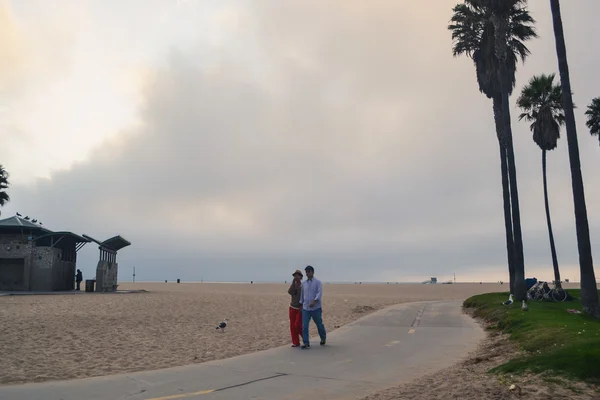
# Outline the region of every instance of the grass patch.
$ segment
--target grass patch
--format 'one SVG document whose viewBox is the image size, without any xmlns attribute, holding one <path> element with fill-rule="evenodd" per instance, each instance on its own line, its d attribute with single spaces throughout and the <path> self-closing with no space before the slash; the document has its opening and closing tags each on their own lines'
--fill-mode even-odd
<svg viewBox="0 0 600 400">
<path fill-rule="evenodd" d="M 548 374 L 565 378 L 572 378 L 596 384 L 600 383 L 600 320 L 581 314 L 569 314 L 566 309 L 581 309 L 580 290 L 568 290 L 569 294 L 574 297 L 574 301 L 561 302 L 528 301 L 529 311 L 525 312 L 521 310 L 521 304 L 516 302 L 507 307 L 501 304 L 508 298 L 508 293 L 493 293 L 474 296 L 464 302 L 465 308 L 474 308 L 475 315 L 495 324 L 495 328 L 510 335 L 510 340 L 516 343 L 527 352 L 526 356 L 513 360 L 490 371 L 508 373 L 523 371 Z"/>
</svg>

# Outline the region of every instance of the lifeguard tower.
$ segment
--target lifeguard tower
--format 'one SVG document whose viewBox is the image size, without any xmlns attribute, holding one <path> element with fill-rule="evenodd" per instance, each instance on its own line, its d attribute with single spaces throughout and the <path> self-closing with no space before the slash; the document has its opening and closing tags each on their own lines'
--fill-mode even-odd
<svg viewBox="0 0 600 400">
<path fill-rule="evenodd" d="M 102 292 L 112 292 L 117 290 L 118 284 L 118 264 L 116 260 L 117 251 L 132 244 L 122 237 L 118 235 L 101 242 L 87 235 L 83 234 L 83 237 L 98 244 L 100 252 L 100 257 L 96 271 L 96 287 L 95 291 Z"/>
</svg>

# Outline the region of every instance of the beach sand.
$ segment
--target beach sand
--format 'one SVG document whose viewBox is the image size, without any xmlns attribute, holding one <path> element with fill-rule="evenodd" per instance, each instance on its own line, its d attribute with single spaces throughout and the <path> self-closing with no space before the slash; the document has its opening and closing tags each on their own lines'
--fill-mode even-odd
<svg viewBox="0 0 600 400">
<path fill-rule="evenodd" d="M 88 377 L 185 365 L 230 357 L 283 345 L 290 344 L 288 313 L 289 297 L 286 284 L 172 283 L 121 283 L 119 289 L 145 289 L 147 293 L 123 294 L 107 294 L 93 293 L 54 295 L 0 296 L 0 385 Z M 474 294 L 508 290 L 508 284 L 442 284 L 432 285 L 410 284 L 324 284 L 323 305 L 325 326 L 329 332 L 370 312 L 392 304 L 415 301 L 456 299 L 462 300 Z M 215 326 L 225 317 L 229 320 L 228 333 L 219 334 Z M 313 324 L 311 337 L 317 336 Z"/>
</svg>

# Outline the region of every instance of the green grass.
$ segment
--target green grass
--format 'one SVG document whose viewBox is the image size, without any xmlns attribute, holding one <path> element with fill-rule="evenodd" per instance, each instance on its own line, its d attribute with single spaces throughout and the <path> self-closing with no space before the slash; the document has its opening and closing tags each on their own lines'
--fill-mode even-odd
<svg viewBox="0 0 600 400">
<path fill-rule="evenodd" d="M 526 356 L 513 360 L 490 371 L 493 372 L 512 373 L 526 370 L 536 373 L 545 373 L 566 378 L 573 378 L 591 383 L 600 383 L 600 321 L 582 314 L 569 314 L 566 309 L 581 309 L 580 290 L 568 290 L 569 294 L 575 298 L 574 301 L 560 302 L 528 301 L 529 311 L 525 312 L 521 310 L 521 304 L 516 302 L 511 306 L 501 305 L 508 297 L 508 293 L 493 293 L 474 296 L 464 302 L 465 307 L 475 309 L 475 315 L 495 323 L 497 329 L 510 335 L 510 340 L 516 343 L 527 352 Z"/>
</svg>

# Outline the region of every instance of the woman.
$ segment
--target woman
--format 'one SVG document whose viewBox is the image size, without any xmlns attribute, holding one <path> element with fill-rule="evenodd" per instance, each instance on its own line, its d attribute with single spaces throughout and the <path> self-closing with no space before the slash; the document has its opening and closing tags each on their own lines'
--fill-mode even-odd
<svg viewBox="0 0 600 400">
<path fill-rule="evenodd" d="M 288 291 L 291 297 L 291 300 L 289 310 L 290 328 L 292 340 L 292 347 L 300 347 L 300 339 L 302 336 L 302 306 L 300 303 L 303 273 L 299 270 L 296 270 L 293 274 L 293 280 Z"/>
</svg>

